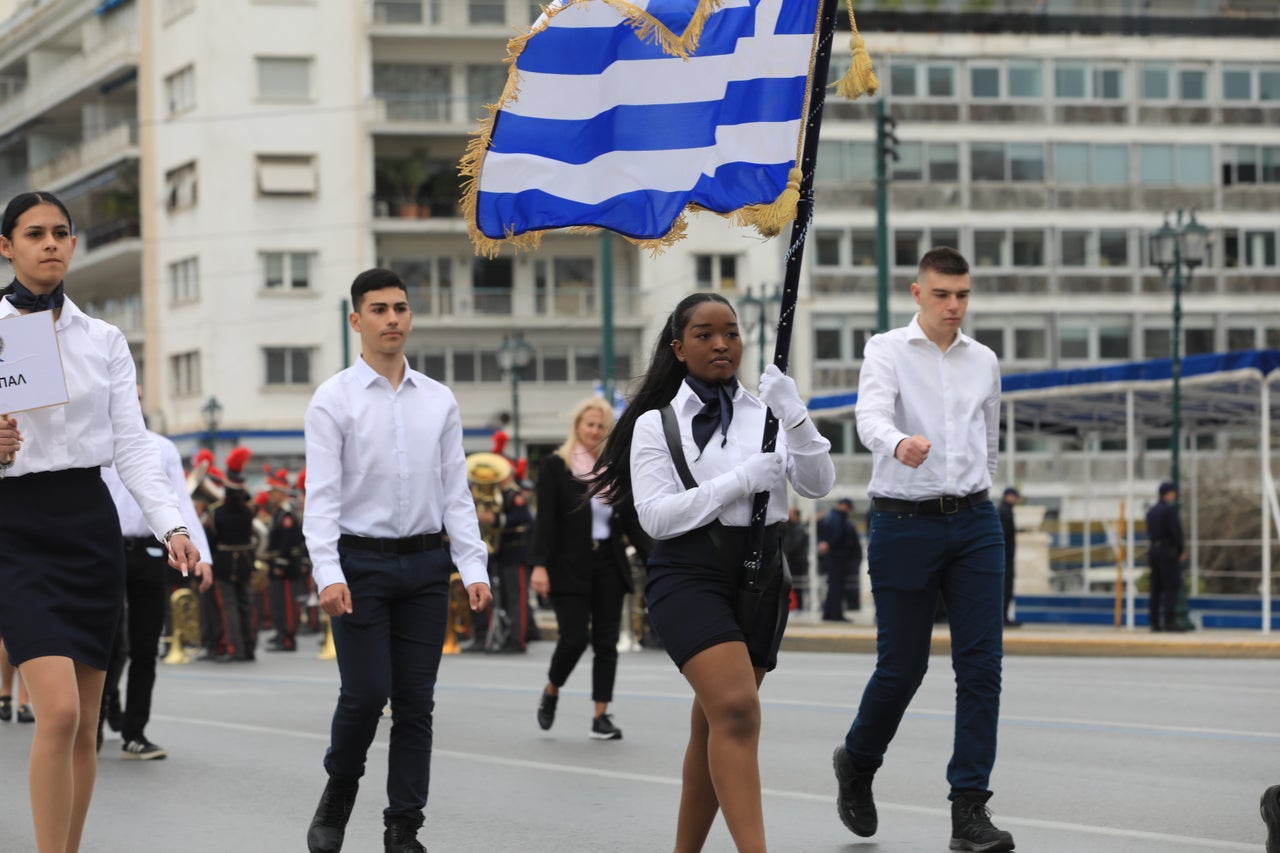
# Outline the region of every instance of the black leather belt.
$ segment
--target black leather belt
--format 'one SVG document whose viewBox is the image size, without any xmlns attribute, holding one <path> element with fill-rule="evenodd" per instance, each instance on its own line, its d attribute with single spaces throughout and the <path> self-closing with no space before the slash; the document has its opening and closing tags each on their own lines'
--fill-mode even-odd
<svg viewBox="0 0 1280 853">
<path fill-rule="evenodd" d="M 152 547 L 163 547 L 158 539 L 153 536 L 146 536 L 142 537 L 123 537 L 125 550 L 140 550 Z"/>
<path fill-rule="evenodd" d="M 401 555 L 421 553 L 441 548 L 443 543 L 442 534 L 438 532 L 412 536 L 399 539 L 384 539 L 364 537 L 347 534 L 339 535 L 338 546 L 352 550 Z"/>
<path fill-rule="evenodd" d="M 940 514 L 945 515 L 954 514 L 962 510 L 974 509 L 989 501 L 989 491 L 984 489 L 966 496 L 942 496 L 916 501 L 886 498 L 872 498 L 873 511 L 909 514 Z"/>
<path fill-rule="evenodd" d="M 610 540 L 606 538 L 607 539 L 592 539 L 592 550 L 594 551 L 602 549 L 607 547 Z"/>
</svg>

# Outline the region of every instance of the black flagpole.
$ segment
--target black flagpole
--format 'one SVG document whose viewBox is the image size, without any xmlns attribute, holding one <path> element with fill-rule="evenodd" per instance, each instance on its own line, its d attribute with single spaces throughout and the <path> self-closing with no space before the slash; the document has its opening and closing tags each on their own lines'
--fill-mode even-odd
<svg viewBox="0 0 1280 853">
<path fill-rule="evenodd" d="M 823 113 L 838 0 L 822 0 L 817 51 L 815 56 L 811 90 L 800 165 L 802 172 L 796 218 L 793 223 L 789 247 L 785 260 L 785 273 L 773 362 L 783 373 L 787 372 L 794 316 L 797 302 L 804 246 L 813 215 L 813 187 L 820 129 Z M 764 536 L 770 493 L 762 492 L 754 495 L 750 537 L 750 549 L 744 563 L 744 573 L 739 604 L 740 624 L 745 628 L 751 621 L 740 617 L 754 614 L 763 590 L 762 582 Z M 762 441 L 762 452 L 775 451 L 778 423 L 773 413 L 768 411 Z"/>
</svg>

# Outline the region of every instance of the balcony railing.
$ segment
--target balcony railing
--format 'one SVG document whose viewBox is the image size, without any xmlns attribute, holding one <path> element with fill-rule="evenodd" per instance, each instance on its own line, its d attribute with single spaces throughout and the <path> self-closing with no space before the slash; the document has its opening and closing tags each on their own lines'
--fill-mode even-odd
<svg viewBox="0 0 1280 853">
<path fill-rule="evenodd" d="M 376 195 L 374 199 L 374 217 L 379 218 L 404 219 L 427 219 L 435 217 L 444 217 L 455 218 L 460 216 L 459 198 L 455 196 L 422 196 L 415 201 L 400 195 Z"/>
<path fill-rule="evenodd" d="M 47 112 L 54 106 L 88 87 L 94 86 L 111 72 L 128 63 L 136 63 L 139 50 L 139 33 L 135 30 L 110 36 L 88 52 L 73 56 L 48 73 L 28 82 L 24 90 L 7 103 L 7 121 L 16 126 L 37 115 Z"/>
<path fill-rule="evenodd" d="M 121 157 L 138 143 L 137 125 L 132 123 L 118 125 L 97 137 L 66 149 L 52 159 L 32 169 L 30 173 L 30 185 L 34 187 L 47 187 L 75 172 L 103 168 Z"/>
<path fill-rule="evenodd" d="M 140 224 L 138 218 L 121 218 L 89 227 L 80 232 L 80 238 L 86 250 L 90 251 L 127 238 L 136 238 L 140 236 Z"/>
</svg>

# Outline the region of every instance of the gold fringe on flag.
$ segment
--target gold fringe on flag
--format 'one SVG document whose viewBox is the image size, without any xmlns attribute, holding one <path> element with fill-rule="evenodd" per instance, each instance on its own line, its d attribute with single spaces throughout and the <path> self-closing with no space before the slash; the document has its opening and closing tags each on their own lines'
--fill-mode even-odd
<svg viewBox="0 0 1280 853">
<path fill-rule="evenodd" d="M 853 57 L 850 69 L 838 84 L 836 90 L 838 95 L 853 100 L 864 94 L 875 95 L 879 88 L 879 83 L 863 39 L 858 30 L 853 11 L 853 0 L 847 0 L 847 9 L 852 33 L 851 46 Z"/>
<path fill-rule="evenodd" d="M 476 224 L 478 183 L 485 155 L 490 145 L 495 115 L 505 104 L 518 100 L 520 76 L 516 64 L 529 39 L 546 29 L 548 24 L 544 22 L 527 33 L 510 39 L 505 63 L 509 66 L 508 79 L 496 104 L 485 105 L 487 114 L 473 133 L 459 164 L 459 173 L 464 180 L 462 186 L 461 211 L 477 255 L 495 258 L 505 244 L 519 251 L 533 251 L 540 246 L 543 232 L 509 233 L 497 240 L 481 233 Z M 572 7 L 589 2 L 602 2 L 617 10 L 639 39 L 657 44 L 668 55 L 685 59 L 696 49 L 707 21 L 725 0 L 701 0 L 684 32 L 678 35 L 643 10 L 627 0 L 568 0 L 562 6 L 552 9 L 545 7 L 546 21 Z M 738 225 L 752 227 L 766 237 L 776 236 L 797 216 L 800 185 L 803 177 L 800 167 L 803 138 L 803 133 L 797 145 L 796 166 L 789 171 L 787 185 L 773 202 L 749 206 L 721 215 Z M 879 85 L 867 50 L 855 23 L 851 0 L 846 0 L 852 33 L 853 59 L 849 70 L 836 87 L 837 94 L 850 99 L 878 92 Z M 654 239 L 623 238 L 629 242 L 656 255 L 683 239 L 686 233 L 688 211 L 700 212 L 704 209 L 691 203 L 665 236 Z M 563 230 L 576 234 L 592 234 L 603 229 L 592 226 L 577 226 Z M 815 26 L 815 55 L 819 35 Z M 809 98 L 807 94 L 804 115 L 808 112 Z"/>
</svg>

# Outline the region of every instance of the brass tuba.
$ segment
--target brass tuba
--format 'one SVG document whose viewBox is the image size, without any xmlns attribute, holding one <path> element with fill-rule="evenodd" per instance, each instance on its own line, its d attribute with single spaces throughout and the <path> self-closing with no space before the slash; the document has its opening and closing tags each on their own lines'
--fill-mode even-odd
<svg viewBox="0 0 1280 853">
<path fill-rule="evenodd" d="M 172 628 L 168 651 L 163 661 L 168 664 L 186 664 L 192 659 L 186 652 L 186 646 L 199 647 L 201 640 L 199 603 L 196 593 L 188 587 L 181 587 L 173 592 L 170 599 Z"/>
<path fill-rule="evenodd" d="M 478 512 L 487 511 L 495 517 L 495 521 L 480 524 L 481 537 L 488 549 L 490 556 L 500 548 L 501 525 L 496 519 L 501 516 L 504 502 L 501 484 L 509 478 L 513 471 L 511 463 L 503 456 L 487 452 L 479 452 L 466 456 L 467 474 L 472 495 Z"/>
</svg>

